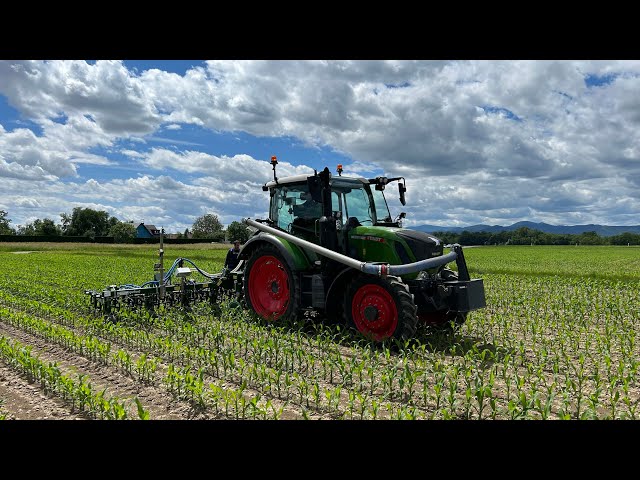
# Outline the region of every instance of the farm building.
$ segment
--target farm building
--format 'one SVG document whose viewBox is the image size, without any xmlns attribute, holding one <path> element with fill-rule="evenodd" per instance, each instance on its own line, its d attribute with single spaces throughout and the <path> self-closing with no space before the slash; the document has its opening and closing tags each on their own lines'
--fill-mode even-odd
<svg viewBox="0 0 640 480">
<path fill-rule="evenodd" d="M 144 223 L 140 223 L 136 229 L 136 238 L 152 238 L 159 237 L 161 231 L 153 225 L 145 225 Z"/>
</svg>

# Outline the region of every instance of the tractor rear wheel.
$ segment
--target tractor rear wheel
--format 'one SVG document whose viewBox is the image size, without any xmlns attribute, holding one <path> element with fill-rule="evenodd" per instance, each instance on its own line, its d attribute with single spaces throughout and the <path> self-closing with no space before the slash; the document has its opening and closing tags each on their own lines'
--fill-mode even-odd
<svg viewBox="0 0 640 480">
<path fill-rule="evenodd" d="M 387 277 L 386 280 L 371 276 L 360 275 L 353 279 L 346 291 L 344 307 L 344 317 L 347 325 L 358 331 L 367 338 L 376 341 L 381 342 L 391 338 L 404 340 L 413 337 L 417 328 L 417 310 L 412 296 L 409 292 L 408 286 L 396 277 Z"/>
<path fill-rule="evenodd" d="M 266 320 L 284 320 L 295 319 L 298 314 L 300 301 L 300 287 L 291 269 L 282 255 L 274 246 L 268 244 L 256 249 L 249 258 L 244 271 L 243 282 L 245 300 L 249 308 L 253 310 L 258 316 Z"/>
</svg>

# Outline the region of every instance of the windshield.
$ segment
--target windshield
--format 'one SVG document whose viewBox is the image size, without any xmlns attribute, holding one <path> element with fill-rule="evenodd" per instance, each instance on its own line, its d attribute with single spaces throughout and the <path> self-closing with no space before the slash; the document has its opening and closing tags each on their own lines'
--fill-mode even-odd
<svg viewBox="0 0 640 480">
<path fill-rule="evenodd" d="M 375 211 L 372 211 L 369 197 L 366 190 L 363 188 L 355 188 L 344 193 L 345 216 L 347 220 L 351 217 L 356 217 L 361 224 L 368 224 L 372 225 L 375 221 Z"/>
<path fill-rule="evenodd" d="M 371 189 L 369 185 L 355 180 L 342 178 L 336 179 L 332 182 L 332 189 L 334 193 L 338 193 L 337 200 L 341 195 L 342 199 L 342 206 L 343 220 L 346 221 L 352 217 L 356 217 L 361 224 L 367 224 L 372 225 L 377 222 L 390 222 L 391 220 L 388 207 L 382 191 Z M 338 202 L 334 200 L 334 203 L 337 207 Z"/>
<path fill-rule="evenodd" d="M 386 200 L 382 191 L 377 190 L 376 191 L 374 187 L 371 191 L 374 200 L 376 212 L 377 222 L 392 222 L 391 216 L 388 207 Z"/>
</svg>

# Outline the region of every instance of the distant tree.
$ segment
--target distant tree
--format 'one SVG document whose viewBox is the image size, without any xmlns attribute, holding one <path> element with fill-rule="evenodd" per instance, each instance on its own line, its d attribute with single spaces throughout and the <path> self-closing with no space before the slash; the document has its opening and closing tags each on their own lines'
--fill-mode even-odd
<svg viewBox="0 0 640 480">
<path fill-rule="evenodd" d="M 613 245 L 640 245 L 640 234 L 630 232 L 626 232 L 621 234 L 610 237 L 610 243 Z"/>
<path fill-rule="evenodd" d="M 240 240 L 241 243 L 245 243 L 249 239 L 251 232 L 248 227 L 244 224 L 238 221 L 234 221 L 227 227 L 227 237 L 229 241 Z"/>
<path fill-rule="evenodd" d="M 435 231 L 430 233 L 441 240 L 444 244 L 448 244 L 459 243 L 458 240 L 459 235 L 455 233 L 446 231 Z"/>
<path fill-rule="evenodd" d="M 70 235 L 69 230 L 71 226 L 71 217 L 72 216 L 67 213 L 62 213 L 60 214 L 61 220 L 61 226 L 62 234 L 65 235 Z"/>
<path fill-rule="evenodd" d="M 109 229 L 119 221 L 117 218 L 109 216 L 108 212 L 104 211 L 99 211 L 89 208 L 75 207 L 70 217 L 66 214 L 61 214 L 63 234 L 71 236 L 85 236 L 93 238 L 96 236 L 104 236 L 108 235 Z"/>
<path fill-rule="evenodd" d="M 498 245 L 502 244 L 506 242 L 506 238 L 504 241 L 500 235 L 500 232 L 495 232 L 490 234 L 488 239 L 487 242 L 488 245 Z"/>
<path fill-rule="evenodd" d="M 546 233 L 545 238 L 544 244 L 551 245 L 569 245 L 571 242 L 570 234 L 560 234 Z"/>
<path fill-rule="evenodd" d="M 52 219 L 46 218 L 44 219 L 37 219 L 32 222 L 28 223 L 24 226 L 21 226 L 18 231 L 18 234 L 23 235 L 57 236 L 61 234 L 61 230 L 60 226 L 56 225 Z"/>
<path fill-rule="evenodd" d="M 11 220 L 7 218 L 8 212 L 0 209 L 0 234 L 5 235 L 13 235 L 17 232 L 10 226 Z"/>
<path fill-rule="evenodd" d="M 197 218 L 192 227 L 193 238 L 224 238 L 223 226 L 218 218 L 216 214 L 206 214 Z"/>
<path fill-rule="evenodd" d="M 529 245 L 533 243 L 533 239 L 535 235 L 535 230 L 528 227 L 520 227 L 512 232 L 511 237 L 511 244 L 516 245 Z"/>
<path fill-rule="evenodd" d="M 108 233 L 109 236 L 113 236 L 116 243 L 126 243 L 130 240 L 136 237 L 136 227 L 130 222 L 123 222 L 119 221 L 111 226 Z"/>
<path fill-rule="evenodd" d="M 190 238 L 191 233 L 190 232 L 188 228 L 186 228 L 183 234 L 183 237 L 186 238 Z"/>
<path fill-rule="evenodd" d="M 577 237 L 577 242 L 581 245 L 600 245 L 605 243 L 601 237 L 594 231 L 589 231 L 581 233 Z"/>
<path fill-rule="evenodd" d="M 472 232 L 465 230 L 459 235 L 457 242 L 463 245 L 481 245 L 488 244 L 491 236 L 490 232 L 479 231 L 481 232 Z"/>
</svg>

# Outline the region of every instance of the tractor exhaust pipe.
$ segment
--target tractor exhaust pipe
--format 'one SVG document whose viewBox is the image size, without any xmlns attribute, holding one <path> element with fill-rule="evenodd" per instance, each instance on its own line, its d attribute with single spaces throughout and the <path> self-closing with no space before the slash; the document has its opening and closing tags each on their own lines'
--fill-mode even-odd
<svg viewBox="0 0 640 480">
<path fill-rule="evenodd" d="M 461 247 L 456 244 L 452 246 L 452 251 L 445 255 L 408 264 L 398 265 L 391 265 L 387 263 L 377 262 L 362 262 L 347 256 L 292 235 L 288 233 L 248 218 L 244 218 L 243 223 L 279 237 L 283 238 L 301 247 L 306 248 L 326 257 L 365 273 L 382 277 L 389 275 L 400 275 L 413 273 L 432 268 L 438 267 L 456 260 L 458 256 L 458 252 Z"/>
</svg>

